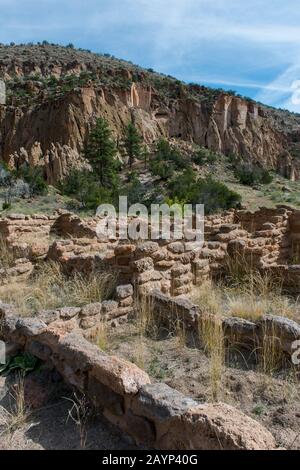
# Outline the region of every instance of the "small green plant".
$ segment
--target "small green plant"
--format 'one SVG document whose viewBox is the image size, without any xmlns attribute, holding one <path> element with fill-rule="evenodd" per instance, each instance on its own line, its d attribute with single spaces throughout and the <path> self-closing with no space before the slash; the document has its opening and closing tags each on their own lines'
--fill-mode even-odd
<svg viewBox="0 0 300 470">
<path fill-rule="evenodd" d="M 252 411 L 256 416 L 263 416 L 261 415 L 265 414 L 266 408 L 263 404 L 258 404 L 256 405 L 255 405 Z"/>
<path fill-rule="evenodd" d="M 32 371 L 37 367 L 38 363 L 38 359 L 30 354 L 26 352 L 17 355 L 11 358 L 4 364 L 0 366 L 0 374 L 5 376 L 14 371 L 21 371 L 24 375 Z"/>
<path fill-rule="evenodd" d="M 160 362 L 158 357 L 154 357 L 151 361 L 147 369 L 149 375 L 159 380 L 164 380 L 166 376 L 166 372 L 162 366 Z"/>
</svg>

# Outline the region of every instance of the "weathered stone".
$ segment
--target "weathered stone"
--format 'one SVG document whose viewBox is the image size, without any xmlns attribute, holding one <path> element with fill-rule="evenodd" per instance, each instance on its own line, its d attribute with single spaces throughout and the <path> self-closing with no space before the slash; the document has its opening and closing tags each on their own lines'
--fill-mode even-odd
<svg viewBox="0 0 300 470">
<path fill-rule="evenodd" d="M 128 245 L 118 245 L 115 249 L 115 255 L 118 256 L 122 256 L 126 255 L 127 256 L 135 252 L 136 248 L 136 246 L 135 245 L 131 245 L 127 244 Z"/>
<path fill-rule="evenodd" d="M 87 389 L 87 393 L 93 402 L 95 406 L 99 407 L 102 409 L 106 408 L 115 415 L 122 416 L 124 412 L 124 400 L 123 396 L 113 391 L 105 385 L 101 383 L 93 376 L 89 374 L 88 381 Z"/>
<path fill-rule="evenodd" d="M 20 334 L 30 337 L 39 335 L 45 331 L 47 327 L 47 325 L 42 321 L 36 318 L 19 318 L 16 324 L 16 328 Z"/>
<path fill-rule="evenodd" d="M 100 302 L 96 302 L 98 303 L 94 303 L 88 304 L 83 307 L 82 308 L 80 314 L 81 317 L 90 317 L 95 316 L 101 314 L 102 308 L 102 303 Z"/>
<path fill-rule="evenodd" d="M 102 383 L 120 395 L 129 394 L 136 394 L 142 386 L 150 382 L 150 376 L 133 364 L 125 361 L 122 359 L 112 356 L 103 356 L 98 358 L 93 367 L 91 374 L 93 376 Z"/>
<path fill-rule="evenodd" d="M 156 438 L 155 426 L 151 421 L 144 417 L 136 416 L 129 410 L 127 413 L 125 418 L 126 422 L 126 429 L 129 434 L 134 437 L 136 444 L 141 445 L 145 445 L 149 447 L 153 446 L 155 442 Z"/>
<path fill-rule="evenodd" d="M 253 351 L 257 338 L 257 331 L 258 329 L 256 324 L 241 318 L 230 317 L 223 319 L 222 324 L 224 335 L 230 343 L 238 343 L 239 346 L 249 348 Z"/>
<path fill-rule="evenodd" d="M 151 271 L 147 271 L 143 273 L 139 274 L 137 278 L 138 284 L 144 284 L 149 282 L 150 281 L 158 281 L 162 279 L 162 275 L 157 271 L 153 270 Z"/>
<path fill-rule="evenodd" d="M 79 307 L 64 307 L 60 309 L 59 310 L 59 314 L 60 318 L 64 320 L 68 320 L 76 316 L 81 312 L 81 308 Z"/>
<path fill-rule="evenodd" d="M 219 229 L 220 233 L 229 233 L 233 231 L 238 229 L 239 227 L 238 225 L 234 224 L 222 224 Z"/>
<path fill-rule="evenodd" d="M 85 330 L 89 329 L 93 327 L 98 324 L 100 320 L 98 316 L 91 316 L 89 317 L 85 317 L 81 319 L 79 325 L 81 329 Z"/>
<path fill-rule="evenodd" d="M 168 250 L 172 252 L 172 253 L 179 254 L 184 253 L 185 249 L 185 247 L 184 243 L 180 242 L 174 242 L 170 244 L 169 243 L 168 248 L 167 246 Z"/>
<path fill-rule="evenodd" d="M 116 288 L 116 295 L 118 299 L 124 299 L 133 295 L 133 286 L 130 284 L 126 284 L 128 285 L 121 285 Z"/>
<path fill-rule="evenodd" d="M 173 276 L 179 276 L 188 272 L 191 270 L 190 266 L 182 264 L 175 264 L 171 271 Z"/>
<path fill-rule="evenodd" d="M 180 418 L 176 417 L 171 422 L 159 427 L 157 439 L 158 447 L 162 449 L 202 450 L 270 450 L 275 449 L 275 440 L 271 433 L 259 423 L 232 407 L 222 403 L 210 404 L 199 405 L 183 413 Z"/>
<path fill-rule="evenodd" d="M 58 320 L 59 318 L 59 311 L 57 310 L 44 310 L 39 313 L 38 318 L 42 321 L 47 325 L 48 325 Z"/>
<path fill-rule="evenodd" d="M 50 357 L 52 352 L 50 348 L 47 346 L 37 341 L 30 341 L 30 342 L 26 344 L 26 349 L 31 355 L 35 356 L 43 361 L 47 361 Z"/>
<path fill-rule="evenodd" d="M 0 318 L 2 318 L 4 316 L 13 315 L 17 315 L 17 313 L 15 308 L 13 305 L 4 303 L 0 301 Z"/>
<path fill-rule="evenodd" d="M 131 265 L 134 271 L 140 273 L 142 273 L 153 269 L 154 264 L 152 258 L 148 257 L 146 257 L 139 260 L 132 262 Z"/>
<path fill-rule="evenodd" d="M 199 308 L 195 305 L 189 300 L 184 298 L 172 299 L 168 296 L 157 290 L 153 290 L 150 295 L 150 301 L 152 306 L 158 314 L 159 313 L 165 320 L 169 321 L 173 319 L 179 319 L 187 324 L 191 326 L 195 326 L 198 320 L 199 314 Z"/>
<path fill-rule="evenodd" d="M 133 297 L 128 297 L 119 301 L 119 307 L 124 308 L 122 307 L 127 307 L 132 306 L 134 302 Z"/>
<path fill-rule="evenodd" d="M 159 246 L 157 242 L 148 241 L 138 245 L 136 249 L 136 256 L 142 258 L 150 256 L 151 258 L 152 253 L 154 253 L 159 250 Z"/>
<path fill-rule="evenodd" d="M 269 315 L 265 315 L 258 323 L 258 333 L 262 342 L 265 336 L 268 336 L 278 338 L 280 342 L 280 346 L 285 353 L 291 354 L 293 351 L 292 346 L 293 342 L 300 339 L 300 325 L 294 321 L 284 317 Z"/>
<path fill-rule="evenodd" d="M 103 315 L 106 315 L 111 313 L 117 310 L 119 305 L 118 302 L 111 300 L 107 300 L 109 301 L 103 301 L 102 304 L 102 311 Z"/>
<path fill-rule="evenodd" d="M 197 407 L 197 403 L 192 399 L 186 397 L 179 392 L 165 384 L 161 383 L 156 383 L 154 384 L 148 384 L 143 386 L 136 397 L 131 402 L 130 408 L 134 414 L 145 417 L 157 424 L 166 420 L 172 419 L 177 416 L 181 416 L 191 408 Z"/>
</svg>

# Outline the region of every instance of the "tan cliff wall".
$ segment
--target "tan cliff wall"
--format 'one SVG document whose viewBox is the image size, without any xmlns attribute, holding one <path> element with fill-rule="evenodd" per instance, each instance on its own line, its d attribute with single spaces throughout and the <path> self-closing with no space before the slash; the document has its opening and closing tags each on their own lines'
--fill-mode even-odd
<svg viewBox="0 0 300 470">
<path fill-rule="evenodd" d="M 162 136 L 173 137 L 188 141 L 192 141 L 198 144 L 226 154 L 242 155 L 245 159 L 275 170 L 292 179 L 299 177 L 299 168 L 288 151 L 288 137 L 272 127 L 260 106 L 237 97 L 221 94 L 212 106 L 192 99 L 184 94 L 178 99 L 163 102 L 153 88 L 143 83 L 134 84 L 127 89 L 87 86 L 68 93 L 53 101 L 46 100 L 35 106 L 27 107 L 0 106 L 0 158 L 13 165 L 27 161 L 31 164 L 39 164 L 44 166 L 48 182 L 53 183 L 65 176 L 71 167 L 83 165 L 81 156 L 83 147 L 90 128 L 96 117 L 103 117 L 107 119 L 117 140 L 121 140 L 125 127 L 133 115 L 137 126 L 140 130 L 146 142 L 150 144 Z"/>
</svg>

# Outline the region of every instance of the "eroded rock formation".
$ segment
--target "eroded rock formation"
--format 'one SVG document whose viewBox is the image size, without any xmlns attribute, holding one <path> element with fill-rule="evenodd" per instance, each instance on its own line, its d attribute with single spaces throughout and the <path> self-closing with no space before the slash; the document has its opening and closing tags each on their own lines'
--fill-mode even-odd
<svg viewBox="0 0 300 470">
<path fill-rule="evenodd" d="M 299 140 L 300 119 L 286 113 L 287 124 L 276 112 L 254 102 L 214 90 L 199 87 L 193 95 L 193 87 L 182 84 L 176 80 L 154 74 L 120 61 L 103 63 L 103 59 L 91 54 L 80 55 L 79 51 L 73 51 L 71 56 L 61 54 L 61 49 L 45 46 L 39 56 L 36 47 L 25 47 L 25 60 L 16 47 L 11 57 L 3 55 L 4 47 L 0 48 L 0 76 L 9 83 L 13 78 L 22 79 L 27 78 L 25 85 L 27 95 L 35 98 L 33 102 L 27 99 L 26 105 L 15 104 L 13 96 L 8 106 L 0 105 L 0 158 L 13 165 L 26 161 L 44 166 L 48 182 L 53 183 L 65 176 L 72 167 L 82 165 L 82 149 L 91 125 L 100 115 L 108 120 L 117 140 L 121 139 L 125 126 L 133 116 L 146 142 L 151 144 L 162 135 L 196 143 L 222 153 L 242 156 L 245 160 L 260 164 L 267 168 L 275 170 L 292 179 L 298 178 L 300 174 L 300 164 L 295 155 L 295 146 Z M 50 77 L 77 76 L 87 71 L 94 74 L 97 79 L 80 82 L 70 90 L 52 98 L 46 90 L 42 80 Z M 38 75 L 42 77 L 41 81 L 27 79 Z"/>
</svg>

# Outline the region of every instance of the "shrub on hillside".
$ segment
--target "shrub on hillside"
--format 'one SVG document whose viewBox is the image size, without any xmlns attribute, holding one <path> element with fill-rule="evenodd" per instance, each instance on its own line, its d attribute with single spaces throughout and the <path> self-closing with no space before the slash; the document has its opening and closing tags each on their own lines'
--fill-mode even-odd
<svg viewBox="0 0 300 470">
<path fill-rule="evenodd" d="M 245 185 L 252 186 L 259 184 L 270 184 L 273 178 L 269 171 L 258 166 L 245 164 L 243 164 L 238 166 L 235 170 L 235 175 L 238 179 L 240 183 Z"/>
<path fill-rule="evenodd" d="M 231 190 L 224 184 L 209 177 L 205 179 L 197 179 L 195 173 L 190 168 L 171 181 L 168 187 L 169 191 L 169 195 L 172 199 L 176 198 L 181 201 L 192 204 L 204 204 L 206 214 L 213 213 L 222 210 L 239 207 L 241 202 L 241 196 L 237 193 Z"/>
<path fill-rule="evenodd" d="M 214 152 L 208 149 L 201 147 L 197 152 L 196 151 L 192 157 L 192 160 L 196 165 L 201 166 L 208 163 L 211 164 L 216 162 L 218 157 L 218 155 Z"/>
<path fill-rule="evenodd" d="M 114 197 L 115 187 L 109 190 L 101 186 L 96 179 L 95 175 L 88 171 L 72 170 L 66 179 L 59 184 L 59 190 L 65 195 L 76 199 L 79 203 L 81 209 L 90 210 L 95 210 L 100 204 L 113 202 Z"/>
</svg>

